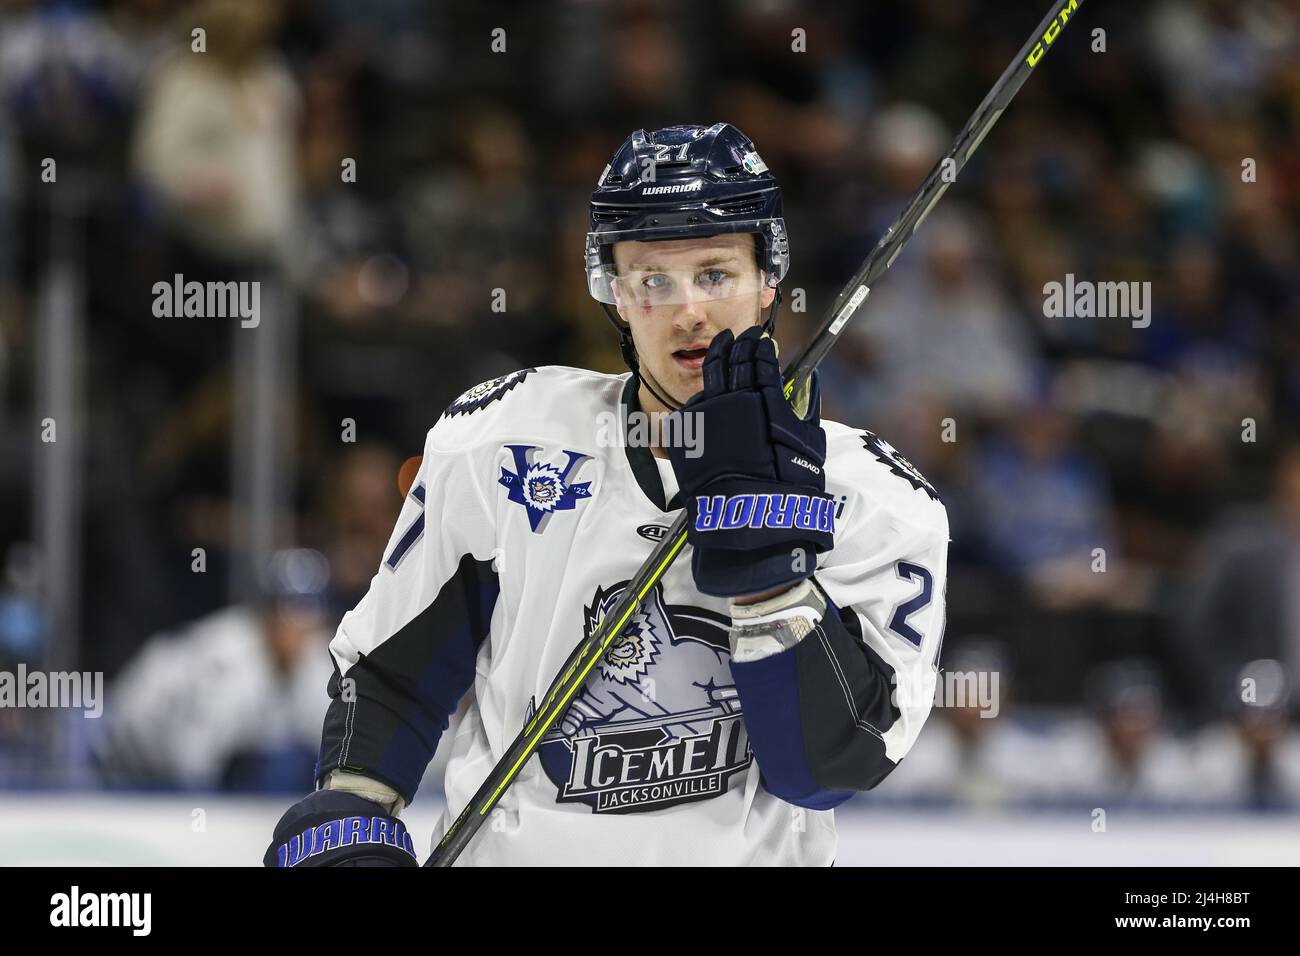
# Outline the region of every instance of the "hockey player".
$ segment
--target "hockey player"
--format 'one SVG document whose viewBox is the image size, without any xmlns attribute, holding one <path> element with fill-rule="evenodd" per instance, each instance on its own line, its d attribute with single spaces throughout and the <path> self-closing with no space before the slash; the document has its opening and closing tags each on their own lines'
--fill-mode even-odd
<svg viewBox="0 0 1300 956">
<path fill-rule="evenodd" d="M 458 861 L 469 864 L 831 864 L 837 849 L 832 808 L 881 782 L 911 748 L 930 710 L 943 629 L 948 523 L 934 488 L 897 451 L 868 431 L 820 419 L 816 378 L 796 411 L 783 396 L 772 332 L 789 255 L 779 187 L 749 140 L 729 123 L 634 132 L 619 149 L 593 191 L 585 260 L 590 289 L 616 327 L 630 373 L 612 375 L 560 366 L 523 369 L 477 386 L 454 401 L 427 435 L 422 462 L 369 593 L 343 620 L 330 646 L 335 666 L 314 793 L 284 814 L 266 856 L 267 865 L 414 864 L 417 854 L 397 815 L 410 802 L 452 713 L 469 690 L 473 700 L 450 748 L 440 838 L 526 722 L 575 644 L 600 621 L 683 507 L 690 516 L 688 544 L 515 780 Z M 669 430 L 642 429 L 640 415 L 677 410 Z"/>
</svg>

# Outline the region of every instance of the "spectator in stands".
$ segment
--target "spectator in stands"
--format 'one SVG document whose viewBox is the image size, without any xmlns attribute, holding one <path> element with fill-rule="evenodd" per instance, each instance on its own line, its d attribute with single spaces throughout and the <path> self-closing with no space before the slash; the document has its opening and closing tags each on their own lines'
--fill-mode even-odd
<svg viewBox="0 0 1300 956">
<path fill-rule="evenodd" d="M 1195 754 L 1196 792 L 1200 799 L 1223 806 L 1263 810 L 1300 809 L 1300 732 L 1288 724 L 1290 688 L 1282 665 L 1276 660 L 1252 661 L 1234 676 L 1235 693 L 1231 695 L 1231 720 L 1206 727 L 1197 737 Z"/>
<path fill-rule="evenodd" d="M 138 173 L 157 195 L 170 228 L 213 258 L 240 263 L 290 260 L 300 187 L 296 143 L 300 93 L 296 81 L 271 44 L 279 16 L 279 2 L 249 4 L 236 0 L 204 0 L 193 8 L 190 21 L 204 25 L 206 53 L 180 47 L 158 64 L 148 79 L 136 133 L 135 160 Z"/>
<path fill-rule="evenodd" d="M 1064 726 L 1053 738 L 1054 768 L 1060 779 L 1059 796 L 1070 801 L 1099 801 L 1103 806 L 1119 804 L 1181 804 L 1197 800 L 1191 763 L 1186 747 L 1166 728 L 1161 681 L 1152 662 L 1140 659 L 1123 659 L 1100 666 L 1088 676 L 1087 693 L 1091 714 Z"/>
<path fill-rule="evenodd" d="M 1010 709 L 1010 681 L 1005 653 L 997 642 L 979 640 L 965 644 L 945 659 L 939 676 L 935 713 L 927 722 L 914 748 L 881 787 L 880 796 L 945 800 L 976 807 L 1038 799 L 1053 793 L 1057 783 L 1050 759 L 1049 738 L 1026 724 Z"/>
<path fill-rule="evenodd" d="M 1214 702 L 1232 700 L 1232 688 L 1224 688 L 1219 681 L 1237 673 L 1246 662 L 1265 658 L 1279 661 L 1289 686 L 1300 686 L 1300 442 L 1292 440 L 1282 445 L 1275 470 L 1272 499 L 1261 505 L 1242 507 L 1226 514 L 1205 536 L 1197 565 L 1186 591 L 1183 628 L 1190 651 L 1202 665 L 1205 699 Z"/>
</svg>

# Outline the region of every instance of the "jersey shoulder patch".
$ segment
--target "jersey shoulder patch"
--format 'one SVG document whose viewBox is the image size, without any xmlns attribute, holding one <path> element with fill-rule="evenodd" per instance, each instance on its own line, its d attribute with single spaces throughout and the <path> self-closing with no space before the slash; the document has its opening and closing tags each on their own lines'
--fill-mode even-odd
<svg viewBox="0 0 1300 956">
<path fill-rule="evenodd" d="M 430 432 L 433 450 L 445 453 L 458 453 L 481 445 L 511 443 L 544 446 L 557 445 L 593 454 L 598 445 L 600 413 L 616 411 L 622 377 L 564 366 L 546 365 L 522 369 L 476 385 L 451 403 Z"/>
<path fill-rule="evenodd" d="M 934 487 L 912 463 L 890 444 L 869 430 L 862 429 L 859 436 L 864 449 L 879 462 L 887 467 L 893 474 L 906 481 L 916 490 L 923 492 L 936 502 L 940 500 L 938 493 Z"/>
<path fill-rule="evenodd" d="M 465 391 L 448 406 L 443 415 L 451 417 L 471 414 L 500 399 L 518 385 L 529 375 L 537 371 L 531 367 L 512 372 L 481 383 Z"/>
<path fill-rule="evenodd" d="M 886 523 L 901 522 L 913 528 L 929 529 L 948 537 L 948 522 L 946 509 L 935 487 L 911 462 L 889 443 L 870 430 L 847 426 L 837 422 L 822 420 L 827 436 L 827 491 L 841 501 L 837 515 L 837 525 L 841 515 L 847 525 L 879 520 L 882 513 L 892 516 Z"/>
</svg>

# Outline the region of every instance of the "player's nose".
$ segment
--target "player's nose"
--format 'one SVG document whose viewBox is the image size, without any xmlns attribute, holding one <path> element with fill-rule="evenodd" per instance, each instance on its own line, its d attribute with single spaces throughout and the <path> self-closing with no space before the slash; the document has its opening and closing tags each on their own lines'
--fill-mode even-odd
<svg viewBox="0 0 1300 956">
<path fill-rule="evenodd" d="M 707 311 L 702 302 L 693 299 L 681 304 L 673 316 L 673 323 L 675 327 L 684 332 L 693 333 L 702 327 L 707 321 Z"/>
</svg>

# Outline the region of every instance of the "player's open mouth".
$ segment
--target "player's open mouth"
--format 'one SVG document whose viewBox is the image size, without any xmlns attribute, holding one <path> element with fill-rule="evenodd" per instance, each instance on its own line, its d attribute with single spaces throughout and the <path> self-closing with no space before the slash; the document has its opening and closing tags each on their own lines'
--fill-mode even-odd
<svg viewBox="0 0 1300 956">
<path fill-rule="evenodd" d="M 702 347 L 694 349 L 682 349 L 674 352 L 673 357 L 680 367 L 694 371 L 699 370 L 702 366 L 707 352 L 707 348 Z"/>
</svg>

